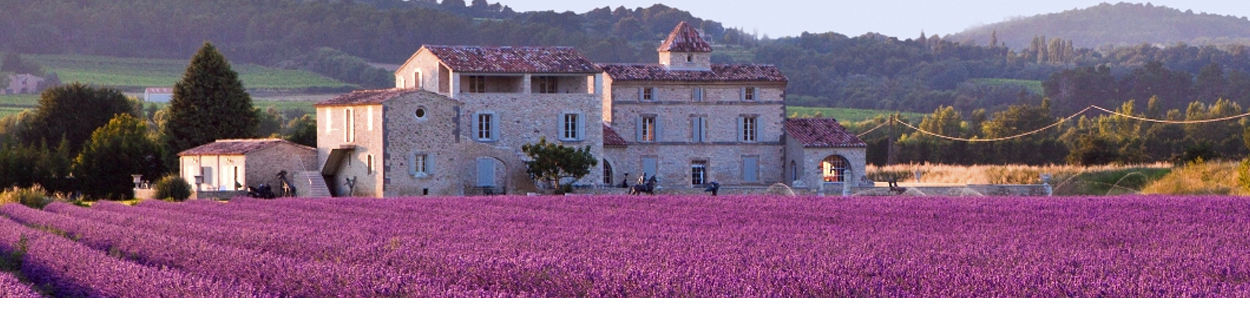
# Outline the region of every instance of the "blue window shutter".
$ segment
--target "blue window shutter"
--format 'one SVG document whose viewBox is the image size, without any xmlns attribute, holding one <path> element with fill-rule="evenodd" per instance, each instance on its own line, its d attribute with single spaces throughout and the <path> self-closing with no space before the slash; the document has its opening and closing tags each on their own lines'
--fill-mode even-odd
<svg viewBox="0 0 1250 318">
<path fill-rule="evenodd" d="M 759 182 L 758 177 L 758 157 L 743 157 L 743 181 L 749 183 L 754 183 Z"/>
<path fill-rule="evenodd" d="M 426 154 L 425 163 L 426 170 L 426 174 L 431 176 L 434 174 L 435 160 L 435 155 L 433 154 Z"/>
<path fill-rule="evenodd" d="M 479 135 L 480 137 L 479 131 L 480 119 L 481 113 L 475 113 L 469 118 L 470 122 L 470 140 L 480 140 Z"/>
<path fill-rule="evenodd" d="M 655 137 L 655 142 L 659 142 L 662 141 L 663 131 L 661 120 L 659 120 L 658 116 L 657 116 L 654 121 Z"/>
<path fill-rule="evenodd" d="M 580 113 L 576 114 L 577 118 L 577 125 L 576 140 L 581 141 L 586 140 L 585 129 L 586 116 Z"/>
<path fill-rule="evenodd" d="M 502 121 L 494 114 L 490 114 L 490 140 L 492 141 L 496 141 L 500 139 L 500 126 Z"/>
<path fill-rule="evenodd" d="M 488 158 L 477 158 L 478 173 L 477 184 L 480 187 L 494 187 L 494 163 L 492 159 Z"/>
<path fill-rule="evenodd" d="M 658 169 L 657 164 L 657 158 L 643 158 L 643 171 L 646 178 L 649 178 L 656 175 Z M 642 180 L 645 182 L 647 180 Z"/>
<path fill-rule="evenodd" d="M 737 120 L 737 126 L 736 133 L 737 137 L 736 141 L 741 142 L 743 142 L 745 137 L 743 133 L 744 132 L 745 124 L 745 118 L 743 117 L 738 117 Z"/>
<path fill-rule="evenodd" d="M 644 89 L 646 88 L 639 87 L 637 92 L 638 94 L 638 100 L 640 101 L 644 101 Z"/>
<path fill-rule="evenodd" d="M 740 88 L 740 101 L 745 101 L 745 96 L 746 88 L 744 87 L 742 88 Z"/>
<path fill-rule="evenodd" d="M 636 120 L 635 130 L 636 132 L 636 142 L 642 142 L 644 141 L 643 136 L 643 118 L 639 116 Z"/>
</svg>

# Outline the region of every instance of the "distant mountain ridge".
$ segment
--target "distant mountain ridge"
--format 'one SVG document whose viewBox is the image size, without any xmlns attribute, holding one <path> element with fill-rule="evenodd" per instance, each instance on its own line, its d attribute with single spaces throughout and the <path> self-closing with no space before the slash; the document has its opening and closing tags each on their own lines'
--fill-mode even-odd
<svg viewBox="0 0 1250 318">
<path fill-rule="evenodd" d="M 1092 7 L 1022 18 L 971 28 L 962 32 L 950 35 L 945 39 L 956 42 L 988 45 L 995 34 L 999 43 L 1015 50 L 1028 47 L 1034 36 L 1060 37 L 1066 40 L 1072 40 L 1075 47 L 1098 48 L 1110 45 L 1118 47 L 1139 45 L 1144 43 L 1160 45 L 1169 45 L 1181 42 L 1194 45 L 1239 43 L 1250 44 L 1250 18 L 1193 12 L 1149 4 L 1121 3 L 1113 4 L 1104 3 Z"/>
</svg>

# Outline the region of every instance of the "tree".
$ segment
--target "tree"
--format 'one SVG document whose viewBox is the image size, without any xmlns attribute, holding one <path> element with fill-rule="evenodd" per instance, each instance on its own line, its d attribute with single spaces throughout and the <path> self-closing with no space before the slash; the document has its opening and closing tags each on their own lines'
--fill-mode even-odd
<svg viewBox="0 0 1250 318">
<path fill-rule="evenodd" d="M 251 99 L 227 60 L 211 43 L 206 42 L 192 59 L 180 81 L 175 84 L 173 94 L 165 121 L 161 128 L 165 139 L 164 143 L 171 154 L 220 139 L 241 138 L 255 138 L 259 124 L 259 120 Z"/>
<path fill-rule="evenodd" d="M 563 191 L 561 180 L 567 180 L 571 183 L 589 174 L 591 168 L 597 165 L 597 160 L 590 154 L 590 145 L 580 149 L 546 142 L 543 136 L 537 144 L 528 143 L 522 146 L 522 151 L 533 160 L 526 161 L 527 172 L 537 180 L 550 183 L 559 192 Z"/>
<path fill-rule="evenodd" d="M 293 119 L 283 128 L 283 139 L 299 144 L 311 147 L 316 147 L 317 129 L 315 120 L 309 115 L 304 115 L 299 118 Z"/>
<path fill-rule="evenodd" d="M 154 180 L 167 170 L 161 160 L 159 144 L 148 138 L 146 124 L 134 117 L 127 114 L 119 114 L 110 120 L 108 124 L 93 133 L 90 141 L 74 161 L 74 170 L 83 194 L 91 198 L 110 199 L 127 199 L 133 197 L 133 185 L 131 174 L 142 174 L 145 180 Z"/>
<path fill-rule="evenodd" d="M 30 145 L 41 143 L 55 143 L 63 138 L 68 140 L 71 153 L 77 153 L 95 130 L 106 124 L 117 114 L 137 114 L 136 105 L 118 90 L 110 88 L 95 88 L 78 83 L 51 88 L 42 93 L 38 106 L 27 124 L 21 139 L 25 144 Z"/>
</svg>

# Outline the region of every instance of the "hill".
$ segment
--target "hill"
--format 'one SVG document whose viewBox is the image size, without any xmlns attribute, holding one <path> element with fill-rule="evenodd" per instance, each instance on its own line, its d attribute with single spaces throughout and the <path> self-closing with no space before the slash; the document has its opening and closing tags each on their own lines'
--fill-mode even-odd
<svg viewBox="0 0 1250 318">
<path fill-rule="evenodd" d="M 1250 43 L 1250 21 L 1245 17 L 1240 17 L 1201 13 L 1148 4 L 1119 3 L 1113 4 L 1103 3 L 1093 7 L 1013 19 L 1008 21 L 976 27 L 948 36 L 947 41 L 988 45 L 995 33 L 998 41 L 1015 50 L 1027 48 L 1035 36 L 1059 37 L 1072 41 L 1076 47 L 1097 48 L 1109 45 L 1118 47 L 1138 45 L 1144 43 L 1159 45 L 1170 45 L 1180 42 L 1198 45 L 1237 43 Z"/>
</svg>

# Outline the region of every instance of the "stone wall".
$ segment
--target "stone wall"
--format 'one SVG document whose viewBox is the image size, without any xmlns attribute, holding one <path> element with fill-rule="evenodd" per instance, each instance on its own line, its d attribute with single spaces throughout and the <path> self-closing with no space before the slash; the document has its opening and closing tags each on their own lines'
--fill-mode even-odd
<svg viewBox="0 0 1250 318">
<path fill-rule="evenodd" d="M 462 160 L 460 151 L 462 144 L 472 142 L 465 136 L 460 136 L 461 127 L 461 102 L 430 92 L 423 91 L 394 98 L 385 103 L 385 153 L 383 157 L 384 197 L 430 195 L 463 195 L 460 165 Z M 426 156 L 427 173 L 418 173 L 413 166 L 417 154 Z M 422 110 L 424 117 L 417 117 L 417 109 Z"/>
<path fill-rule="evenodd" d="M 333 193 L 339 196 L 381 196 L 383 176 L 381 172 L 383 153 L 382 105 L 360 105 L 358 106 L 318 106 L 318 138 L 317 157 L 318 167 L 326 163 L 331 150 L 345 147 L 354 149 L 338 168 L 338 173 L 326 182 Z M 354 188 L 347 185 L 349 179 L 355 180 Z"/>
</svg>

